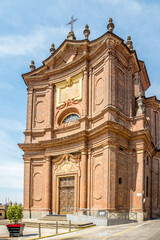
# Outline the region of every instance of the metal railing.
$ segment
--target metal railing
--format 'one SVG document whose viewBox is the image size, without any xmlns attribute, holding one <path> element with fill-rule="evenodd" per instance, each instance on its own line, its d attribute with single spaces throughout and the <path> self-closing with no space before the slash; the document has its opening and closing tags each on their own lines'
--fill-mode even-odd
<svg viewBox="0 0 160 240">
<path fill-rule="evenodd" d="M 77 208 L 75 214 L 80 215 L 87 216 L 91 216 L 96 218 L 100 218 L 115 219 L 120 219 L 133 220 L 137 220 L 137 213 L 135 212 L 130 212 L 123 210 L 125 211 L 112 211 L 104 209 L 94 209 L 82 208 L 84 209 Z"/>
</svg>

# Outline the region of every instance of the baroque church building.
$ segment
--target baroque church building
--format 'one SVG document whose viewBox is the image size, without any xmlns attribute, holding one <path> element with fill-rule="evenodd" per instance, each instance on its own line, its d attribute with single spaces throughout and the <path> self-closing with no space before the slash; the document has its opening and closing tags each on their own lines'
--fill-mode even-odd
<svg viewBox="0 0 160 240">
<path fill-rule="evenodd" d="M 113 21 L 109 18 L 108 30 L 104 35 L 92 41 L 88 40 L 90 32 L 88 25 L 86 25 L 84 31 L 85 40 L 76 40 L 73 30 L 69 33 L 66 40 L 55 50 L 53 43 L 50 49 L 51 55 L 44 61 L 42 66 L 36 69 L 33 60 L 30 66 L 31 71 L 22 75 L 28 89 L 27 120 L 25 133 L 25 142 L 18 145 L 24 152 L 24 217 L 38 217 L 50 214 L 60 214 L 73 213 L 82 209 L 92 209 L 118 212 L 123 211 L 130 213 L 136 213 L 138 218 L 142 220 L 153 217 L 158 217 L 160 213 L 160 134 L 160 112 L 159 101 L 155 96 L 147 98 L 144 93 L 150 86 L 150 82 L 144 62 L 138 59 L 129 36 L 126 42 L 113 33 L 114 25 Z"/>
</svg>

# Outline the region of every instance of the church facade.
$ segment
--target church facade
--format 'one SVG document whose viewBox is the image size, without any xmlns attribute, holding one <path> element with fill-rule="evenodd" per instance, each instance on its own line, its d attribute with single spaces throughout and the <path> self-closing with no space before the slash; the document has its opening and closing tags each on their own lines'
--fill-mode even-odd
<svg viewBox="0 0 160 240">
<path fill-rule="evenodd" d="M 25 142 L 18 145 L 24 152 L 24 217 L 37 217 L 49 214 L 63 214 L 76 212 L 80 209 L 92 209 L 114 211 L 124 211 L 136 213 L 139 219 L 158 217 L 160 212 L 160 166 L 159 135 L 160 131 L 159 116 L 159 100 L 155 97 L 145 97 L 145 91 L 150 87 L 150 82 L 144 62 L 138 59 L 129 36 L 126 43 L 113 33 L 114 25 L 111 18 L 107 26 L 108 30 L 104 35 L 92 41 L 87 40 L 90 32 L 87 24 L 84 30 L 85 40 L 76 40 L 72 30 L 65 40 L 56 51 L 53 43 L 50 50 L 51 54 L 44 62 L 42 66 L 36 69 L 33 60 L 30 65 L 31 71 L 22 76 L 28 88 L 27 120 L 25 133 Z"/>
</svg>

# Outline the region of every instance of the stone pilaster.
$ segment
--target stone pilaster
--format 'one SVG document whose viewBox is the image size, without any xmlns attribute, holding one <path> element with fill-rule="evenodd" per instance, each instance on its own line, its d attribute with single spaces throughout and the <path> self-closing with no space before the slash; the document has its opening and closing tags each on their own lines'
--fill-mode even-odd
<svg viewBox="0 0 160 240">
<path fill-rule="evenodd" d="M 109 178 L 108 187 L 109 191 L 108 208 L 110 210 L 116 210 L 117 188 L 116 174 L 117 162 L 117 151 L 115 147 L 114 146 L 110 146 L 109 149 L 109 172 L 108 170 Z"/>
<path fill-rule="evenodd" d="M 87 208 L 90 209 L 91 209 L 91 161 L 92 155 L 91 151 L 92 150 L 88 151 L 88 166 L 87 171 L 88 169 L 87 176 Z"/>
<path fill-rule="evenodd" d="M 23 195 L 24 199 L 24 210 L 29 211 L 31 206 L 31 201 L 30 203 L 31 199 L 31 160 L 25 159 L 24 160 L 24 197 Z"/>
<path fill-rule="evenodd" d="M 85 152 L 81 152 L 81 171 L 80 186 L 80 206 L 81 210 L 83 208 L 87 208 L 87 153 Z"/>
<path fill-rule="evenodd" d="M 56 186 L 57 188 L 56 181 L 55 166 L 53 160 L 52 161 L 51 169 L 52 179 L 52 187 L 51 185 L 52 191 L 52 200 L 51 198 L 52 204 L 52 213 L 54 214 L 58 214 L 58 206 L 56 210 L 56 208 L 57 196 L 58 198 L 57 194 L 57 190 Z"/>
<path fill-rule="evenodd" d="M 144 178 L 143 174 L 144 162 L 144 153 L 143 149 L 137 149 L 136 161 L 136 168 L 135 175 L 136 173 L 135 180 L 135 190 L 132 195 L 133 195 L 132 207 L 132 211 L 137 212 L 143 212 L 143 192 Z"/>
<path fill-rule="evenodd" d="M 51 210 L 51 159 L 50 157 L 46 157 L 46 161 L 44 167 L 44 174 L 45 178 L 44 187 L 44 206 L 45 210 L 50 212 Z"/>
<path fill-rule="evenodd" d="M 31 136 L 32 126 L 33 110 L 33 94 L 34 90 L 33 89 L 29 89 L 28 87 L 28 93 L 27 108 L 27 114 L 26 129 L 26 134 L 28 131 L 28 135 L 27 133 L 25 137 L 25 142 L 30 143 L 31 141 Z"/>
<path fill-rule="evenodd" d="M 116 59 L 114 47 L 109 47 L 107 54 L 107 56 L 105 58 L 105 75 L 106 73 L 105 82 L 105 87 L 106 91 L 104 92 L 106 93 L 105 100 L 105 105 L 116 105 Z"/>
<path fill-rule="evenodd" d="M 126 82 L 128 86 L 127 87 L 127 98 L 128 100 L 126 104 L 126 111 L 125 111 L 127 114 L 128 115 L 131 117 L 133 116 L 133 105 L 135 108 L 134 104 L 135 105 L 134 101 L 136 100 L 133 98 L 134 94 L 133 80 L 132 77 L 131 66 L 128 67 L 127 76 L 127 80 Z"/>
<path fill-rule="evenodd" d="M 83 116 L 87 116 L 88 114 L 88 73 L 87 69 L 84 70 L 83 83 Z"/>
<path fill-rule="evenodd" d="M 50 140 L 52 137 L 52 133 L 53 121 L 54 123 L 53 118 L 53 110 L 54 106 L 53 103 L 54 105 L 53 94 L 53 84 L 51 83 L 50 82 L 48 88 L 48 92 L 47 96 L 48 94 L 47 103 L 48 103 L 47 108 L 47 121 L 46 136 L 46 140 Z"/>
<path fill-rule="evenodd" d="M 49 84 L 48 91 L 49 89 L 48 94 L 48 125 L 47 123 L 48 127 L 52 128 L 50 127 L 52 127 L 53 120 L 52 122 L 53 118 L 53 84 Z"/>
<path fill-rule="evenodd" d="M 89 117 L 93 116 L 92 115 L 92 69 L 90 69 L 89 74 L 89 91 L 88 92 L 89 96 L 88 100 L 89 104 Z"/>
<path fill-rule="evenodd" d="M 108 145 L 105 145 L 103 148 L 103 170 L 104 174 L 103 178 L 104 182 L 103 180 L 104 188 L 104 205 L 106 205 L 106 207 L 104 208 L 108 209 L 109 207 L 109 195 L 110 191 L 109 193 L 110 189 L 109 184 L 110 180 L 109 175 L 110 177 L 109 172 L 109 166 L 110 162 L 109 155 L 109 149 Z"/>
</svg>

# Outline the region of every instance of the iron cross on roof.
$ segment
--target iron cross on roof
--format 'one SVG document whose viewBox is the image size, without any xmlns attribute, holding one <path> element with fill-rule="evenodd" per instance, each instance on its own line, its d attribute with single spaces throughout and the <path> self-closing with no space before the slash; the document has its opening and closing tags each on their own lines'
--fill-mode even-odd
<svg viewBox="0 0 160 240">
<path fill-rule="evenodd" d="M 73 32 L 73 23 L 79 19 L 77 17 L 75 20 L 73 15 L 72 14 L 71 20 L 68 24 L 67 22 L 67 25 L 71 24 L 71 32 Z"/>
</svg>

